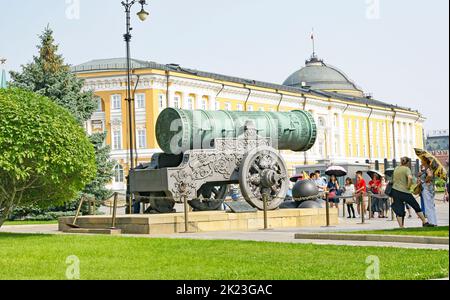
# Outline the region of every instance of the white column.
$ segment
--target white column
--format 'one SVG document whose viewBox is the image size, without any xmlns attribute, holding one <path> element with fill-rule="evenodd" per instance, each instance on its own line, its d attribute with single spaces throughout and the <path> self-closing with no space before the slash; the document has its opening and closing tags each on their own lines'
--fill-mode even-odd
<svg viewBox="0 0 450 300">
<path fill-rule="evenodd" d="M 210 110 L 215 111 L 216 109 L 216 95 L 214 94 L 210 94 L 209 96 L 208 94 L 209 102 L 209 106 Z"/>
<path fill-rule="evenodd" d="M 416 139 L 415 130 L 415 125 L 414 123 L 410 123 L 410 141 L 411 155 L 414 159 L 415 157 L 415 153 L 414 148 L 416 148 L 415 139 Z"/>
<path fill-rule="evenodd" d="M 347 145 L 345 145 L 345 130 L 344 117 L 342 113 L 340 113 L 338 118 L 339 122 L 339 139 L 340 155 L 341 157 L 345 157 L 346 152 L 345 148 L 346 150 Z"/>
<path fill-rule="evenodd" d="M 335 146 L 334 148 L 336 137 L 336 128 L 334 122 L 335 124 L 335 114 L 334 112 L 330 110 L 328 116 L 328 121 L 329 123 L 327 127 L 327 128 L 331 129 L 329 131 L 328 148 L 328 152 L 330 159 L 332 159 L 336 157 L 338 153 L 335 152 Z"/>
<path fill-rule="evenodd" d="M 393 124 L 394 128 L 394 132 L 395 134 L 393 142 L 394 144 L 395 151 L 395 155 L 393 158 L 398 160 L 398 159 L 400 156 L 401 148 L 400 150 L 399 137 L 399 124 L 396 120 Z"/>
<path fill-rule="evenodd" d="M 169 94 L 169 99 L 167 99 L 168 101 L 169 107 L 173 107 L 172 108 L 174 107 L 174 103 L 175 91 L 173 91 L 169 86 L 169 91 L 168 96 Z"/>
</svg>

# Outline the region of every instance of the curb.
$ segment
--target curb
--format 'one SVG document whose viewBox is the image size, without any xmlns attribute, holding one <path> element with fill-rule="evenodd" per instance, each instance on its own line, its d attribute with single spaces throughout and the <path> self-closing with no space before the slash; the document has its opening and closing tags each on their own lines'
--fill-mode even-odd
<svg viewBox="0 0 450 300">
<path fill-rule="evenodd" d="M 388 235 L 375 235 L 353 234 L 341 234 L 319 233 L 300 233 L 295 235 L 295 239 L 323 240 L 346 241 L 361 241 L 382 242 L 401 243 L 418 244 L 441 245 L 449 245 L 449 238 L 445 237 L 436 237 L 414 236 Z"/>
</svg>

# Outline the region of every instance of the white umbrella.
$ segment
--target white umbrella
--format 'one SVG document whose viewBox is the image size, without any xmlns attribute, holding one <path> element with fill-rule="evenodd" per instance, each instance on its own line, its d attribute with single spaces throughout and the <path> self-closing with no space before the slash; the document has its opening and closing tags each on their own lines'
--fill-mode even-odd
<svg viewBox="0 0 450 300">
<path fill-rule="evenodd" d="M 342 167 L 338 166 L 332 166 L 328 168 L 325 173 L 326 175 L 331 176 L 333 175 L 337 177 L 342 177 L 347 175 L 348 174 L 347 170 Z"/>
<path fill-rule="evenodd" d="M 373 178 L 373 175 L 376 174 L 380 180 L 384 175 L 380 172 L 375 170 L 370 170 L 366 172 L 368 173 L 367 174 L 372 178 Z"/>
</svg>

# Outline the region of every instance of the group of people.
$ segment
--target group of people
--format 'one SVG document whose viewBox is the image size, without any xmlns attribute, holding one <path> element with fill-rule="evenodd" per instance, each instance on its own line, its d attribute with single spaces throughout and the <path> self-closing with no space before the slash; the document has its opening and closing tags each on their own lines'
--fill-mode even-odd
<svg viewBox="0 0 450 300">
<path fill-rule="evenodd" d="M 342 199 L 344 200 L 348 211 L 348 218 L 357 218 L 362 214 L 366 215 L 368 210 L 368 198 L 370 193 L 372 199 L 370 210 L 371 217 L 386 218 L 390 207 L 390 196 L 393 199 L 392 208 L 397 217 L 398 223 L 402 229 L 405 225 L 405 219 L 407 210 L 411 218 L 411 208 L 415 211 L 425 227 L 434 227 L 438 225 L 435 204 L 435 180 L 433 172 L 426 159 L 422 160 L 422 170 L 418 175 L 416 193 L 420 194 L 422 207 L 415 198 L 411 189 L 414 183 L 414 180 L 411 169 L 411 159 L 404 156 L 401 160 L 401 166 L 397 167 L 394 172 L 392 178 L 387 178 L 373 171 L 371 180 L 368 184 L 364 178 L 362 170 L 356 173 L 356 182 L 351 178 L 346 178 L 344 186 L 341 187 L 336 176 L 332 175 L 328 180 L 321 176 L 321 171 L 316 171 L 310 175 L 310 179 L 314 181 L 320 193 L 324 194 L 331 207 L 337 207 Z"/>
<path fill-rule="evenodd" d="M 343 199 L 347 207 L 349 218 L 358 218 L 354 206 L 356 203 L 358 214 L 362 213 L 366 214 L 368 210 L 368 199 L 367 195 L 369 188 L 372 194 L 376 194 L 383 195 L 386 187 L 387 183 L 384 177 L 380 177 L 375 173 L 368 186 L 363 176 L 363 172 L 357 172 L 357 177 L 356 182 L 350 177 L 346 178 L 344 186 L 340 186 L 337 176 L 331 175 L 328 181 L 322 176 L 320 171 L 316 171 L 310 175 L 310 179 L 314 181 L 319 190 L 320 193 L 324 194 L 330 204 L 331 209 L 338 206 L 342 198 Z M 389 208 L 388 201 L 388 197 L 382 198 L 373 198 L 371 209 L 372 218 L 377 212 L 380 218 L 385 218 L 385 213 Z"/>
</svg>

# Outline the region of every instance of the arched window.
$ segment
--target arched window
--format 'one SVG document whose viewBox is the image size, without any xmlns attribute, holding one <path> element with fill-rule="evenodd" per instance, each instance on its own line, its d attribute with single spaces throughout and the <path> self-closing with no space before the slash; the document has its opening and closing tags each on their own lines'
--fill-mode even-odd
<svg viewBox="0 0 450 300">
<path fill-rule="evenodd" d="M 96 111 L 99 112 L 103 112 L 103 107 L 104 107 L 102 98 L 98 97 L 95 98 L 97 102 L 97 107 Z"/>
<path fill-rule="evenodd" d="M 209 106 L 209 98 L 207 96 L 203 96 L 205 97 L 202 97 L 201 102 L 201 109 L 204 110 L 208 110 Z"/>
<path fill-rule="evenodd" d="M 124 171 L 123 167 L 119 164 L 117 164 L 114 168 L 114 182 L 117 183 L 123 183 L 124 181 Z"/>
<path fill-rule="evenodd" d="M 187 98 L 186 103 L 186 107 L 184 107 L 188 110 L 194 110 L 195 108 L 195 97 L 193 95 L 189 95 Z"/>
</svg>

